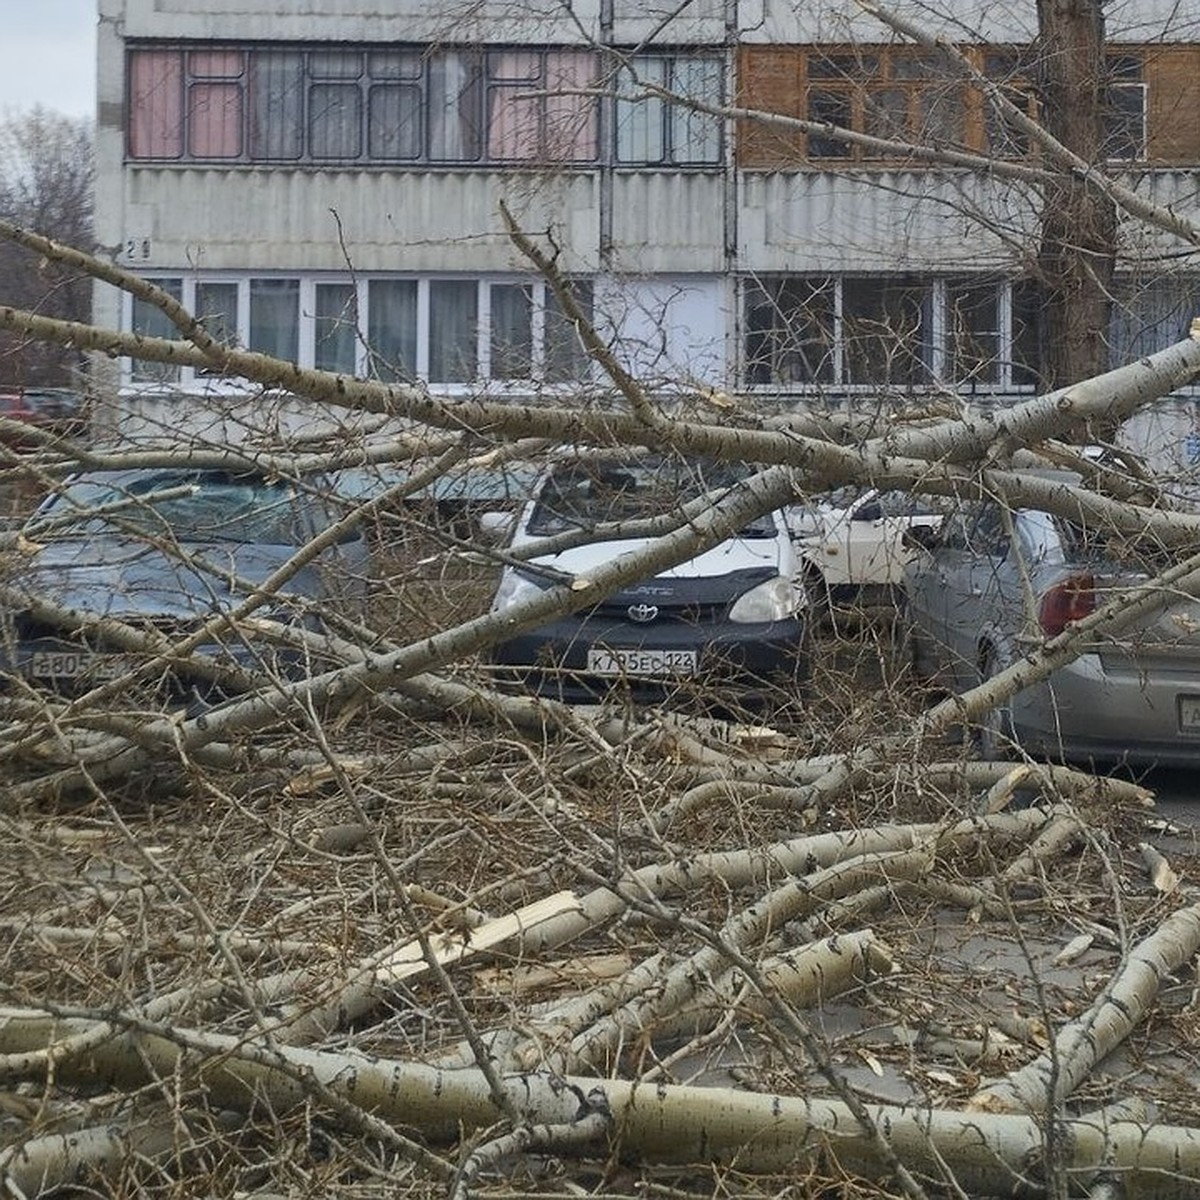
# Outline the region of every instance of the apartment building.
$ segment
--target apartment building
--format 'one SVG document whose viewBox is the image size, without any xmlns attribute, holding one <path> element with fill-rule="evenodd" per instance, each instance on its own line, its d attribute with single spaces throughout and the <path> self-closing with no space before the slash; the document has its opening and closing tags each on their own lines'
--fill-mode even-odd
<svg viewBox="0 0 1200 1200">
<path fill-rule="evenodd" d="M 315 367 L 385 379 L 420 379 L 443 394 L 576 395 L 604 387 L 549 290 L 503 233 L 500 202 L 553 252 L 580 300 L 629 366 L 660 390 L 709 386 L 759 397 L 764 406 L 953 392 L 971 398 L 1012 397 L 1038 388 L 1039 358 L 1027 265 L 1036 247 L 1040 198 L 1035 184 L 916 156 L 898 147 L 907 141 L 1036 166 L 1037 147 L 995 118 L 979 91 L 939 55 L 902 42 L 851 2 L 785 3 L 780 0 L 483 0 L 471 4 L 344 0 L 100 0 L 98 235 L 119 261 L 176 294 L 220 336 Z M 1154 203 L 1200 217 L 1200 60 L 1195 5 L 1146 0 L 1109 15 L 1108 153 L 1112 169 Z M 1111 343 L 1115 362 L 1178 339 L 1200 307 L 1200 272 L 1178 241 L 1126 219 Z M 948 1 L 939 32 L 953 36 L 974 65 L 1035 116 L 1033 7 Z M 234 396 L 240 384 L 195 370 L 127 360 L 117 382 L 125 395 Z M 855 144 L 758 119 L 722 119 L 729 106 L 838 124 L 864 135 Z M 166 332 L 159 314 L 103 288 L 99 318 L 150 333 Z M 665 92 L 694 100 L 695 108 L 668 103 Z"/>
</svg>

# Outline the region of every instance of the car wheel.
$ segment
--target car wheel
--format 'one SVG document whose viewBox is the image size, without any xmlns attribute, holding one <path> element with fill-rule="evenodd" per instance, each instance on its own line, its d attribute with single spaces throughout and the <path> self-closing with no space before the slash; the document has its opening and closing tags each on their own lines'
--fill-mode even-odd
<svg viewBox="0 0 1200 1200">
<path fill-rule="evenodd" d="M 980 758 L 986 761 L 1005 761 L 1014 757 L 1015 748 L 1010 700 L 1006 700 L 1000 704 L 994 706 L 980 717 L 974 735 L 975 748 Z M 979 674 L 980 684 L 985 683 L 1000 673 L 1005 666 L 996 650 L 989 646 L 982 655 Z"/>
</svg>

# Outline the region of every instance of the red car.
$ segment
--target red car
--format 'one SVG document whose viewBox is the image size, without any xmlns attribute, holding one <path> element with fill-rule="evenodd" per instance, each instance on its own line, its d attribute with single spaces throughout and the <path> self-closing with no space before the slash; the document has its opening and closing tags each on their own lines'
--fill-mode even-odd
<svg viewBox="0 0 1200 1200">
<path fill-rule="evenodd" d="M 86 428 L 86 419 L 82 397 L 78 392 L 64 388 L 28 388 L 22 390 L 0 392 L 0 418 L 8 422 L 19 422 L 59 436 L 70 437 L 79 436 Z M 8 427 L 0 427 L 0 442 L 11 447 L 37 445 L 37 440 L 23 435 L 21 431 Z"/>
</svg>

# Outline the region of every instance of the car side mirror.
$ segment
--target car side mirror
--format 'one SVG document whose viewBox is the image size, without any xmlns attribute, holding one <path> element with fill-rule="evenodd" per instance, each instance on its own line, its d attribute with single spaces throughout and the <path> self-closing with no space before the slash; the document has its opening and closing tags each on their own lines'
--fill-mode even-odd
<svg viewBox="0 0 1200 1200">
<path fill-rule="evenodd" d="M 906 548 L 916 550 L 932 551 L 941 543 L 941 536 L 938 528 L 931 525 L 915 525 L 906 529 L 902 536 L 902 543 Z"/>
<path fill-rule="evenodd" d="M 498 546 L 506 542 L 511 532 L 514 521 L 514 513 L 502 511 L 485 511 L 478 516 L 478 532 L 480 540 L 487 544 Z"/>
<path fill-rule="evenodd" d="M 877 501 L 872 501 L 862 505 L 854 511 L 851 519 L 856 522 L 874 522 L 882 519 L 884 514 L 881 504 Z"/>
</svg>

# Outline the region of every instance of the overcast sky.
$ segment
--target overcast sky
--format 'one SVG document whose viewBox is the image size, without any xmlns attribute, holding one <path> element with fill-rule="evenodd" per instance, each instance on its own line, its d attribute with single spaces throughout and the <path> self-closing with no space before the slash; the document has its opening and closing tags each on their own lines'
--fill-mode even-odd
<svg viewBox="0 0 1200 1200">
<path fill-rule="evenodd" d="M 95 34 L 97 19 L 97 0 L 0 0 L 0 116 L 7 116 L 38 104 L 72 117 L 95 116 Z"/>
</svg>

